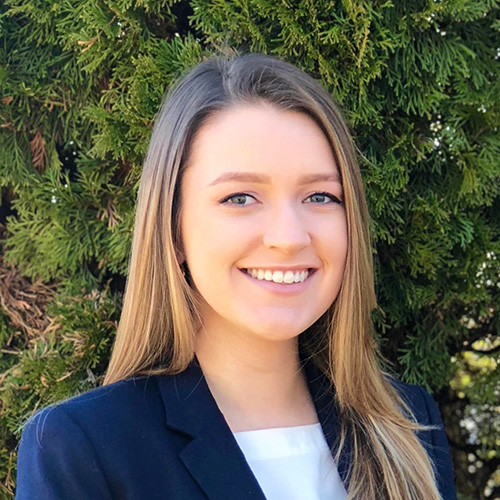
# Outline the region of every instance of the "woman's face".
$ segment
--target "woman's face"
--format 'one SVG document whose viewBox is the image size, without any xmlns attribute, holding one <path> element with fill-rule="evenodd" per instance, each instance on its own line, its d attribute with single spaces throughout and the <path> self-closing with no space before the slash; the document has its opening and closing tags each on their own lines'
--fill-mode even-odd
<svg viewBox="0 0 500 500">
<path fill-rule="evenodd" d="M 240 106 L 216 113 L 199 131 L 193 142 L 189 164 L 183 176 L 181 188 L 181 226 L 184 257 L 190 270 L 195 291 L 202 297 L 202 314 L 205 332 L 278 341 L 293 339 L 320 318 L 336 298 L 341 284 L 347 252 L 347 227 L 340 176 L 327 140 L 319 127 L 305 114 L 281 110 L 264 103 Z M 253 269 L 254 277 L 245 271 Z M 286 283 L 291 280 L 303 282 Z"/>
</svg>

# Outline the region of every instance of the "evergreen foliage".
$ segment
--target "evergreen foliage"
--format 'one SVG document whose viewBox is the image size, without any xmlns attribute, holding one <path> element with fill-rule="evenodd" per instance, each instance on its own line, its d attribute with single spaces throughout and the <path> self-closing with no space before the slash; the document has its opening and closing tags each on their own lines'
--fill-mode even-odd
<svg viewBox="0 0 500 500">
<path fill-rule="evenodd" d="M 209 55 L 230 50 L 257 51 L 280 56 L 317 77 L 341 105 L 356 137 L 372 218 L 379 309 L 374 316 L 383 353 L 392 364 L 390 369 L 404 380 L 428 387 L 438 399 L 453 449 L 458 486 L 462 500 L 500 498 L 500 371 L 500 215 L 500 8 L 498 0 L 215 0 L 5 0 L 0 11 L 0 273 L 0 500 L 14 497 L 16 448 L 22 425 L 36 409 L 101 384 L 120 311 L 130 248 L 138 181 L 151 127 L 165 90 L 182 72 Z"/>
</svg>

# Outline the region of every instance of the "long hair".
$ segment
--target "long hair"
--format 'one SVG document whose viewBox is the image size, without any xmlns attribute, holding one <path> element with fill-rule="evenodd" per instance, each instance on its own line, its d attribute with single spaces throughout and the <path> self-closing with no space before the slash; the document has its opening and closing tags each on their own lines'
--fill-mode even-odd
<svg viewBox="0 0 500 500">
<path fill-rule="evenodd" d="M 428 428 L 418 424 L 410 410 L 392 386 L 380 365 L 381 356 L 374 338 L 371 313 L 376 306 L 368 215 L 363 185 L 351 136 L 340 112 L 325 89 L 311 77 L 291 64 L 272 57 L 256 54 L 247 54 L 242 56 L 210 58 L 193 68 L 168 94 L 156 120 L 143 170 L 138 196 L 134 235 L 122 313 L 104 385 L 136 375 L 162 375 L 182 372 L 193 359 L 195 334 L 201 323 L 198 300 L 190 286 L 188 270 L 181 267 L 179 257 L 182 246 L 180 235 L 180 184 L 194 136 L 207 119 L 213 114 L 241 103 L 266 102 L 280 109 L 304 113 L 313 119 L 328 139 L 340 172 L 344 193 L 348 233 L 348 249 L 342 285 L 337 298 L 321 318 L 299 336 L 299 340 L 309 356 L 328 378 L 334 388 L 341 417 L 341 447 L 349 435 L 352 439 L 353 453 L 349 485 L 349 499 L 364 500 L 439 500 L 433 465 L 416 436 L 416 431 Z"/>
</svg>

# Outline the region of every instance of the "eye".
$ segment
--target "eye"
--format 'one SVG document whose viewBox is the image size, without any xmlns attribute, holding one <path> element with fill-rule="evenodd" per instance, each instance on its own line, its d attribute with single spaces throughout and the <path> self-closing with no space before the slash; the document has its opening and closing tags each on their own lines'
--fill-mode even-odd
<svg viewBox="0 0 500 500">
<path fill-rule="evenodd" d="M 326 192 L 317 192 L 307 197 L 310 198 L 314 198 L 318 199 L 319 196 L 320 199 L 325 199 L 325 197 L 334 203 L 342 204 L 342 200 L 330 193 Z M 320 202 L 314 204 L 328 204 L 328 200 L 326 203 Z"/>
<path fill-rule="evenodd" d="M 226 204 L 236 206 L 246 206 L 249 204 L 245 204 L 244 201 L 246 197 L 250 197 L 252 198 L 254 197 L 246 193 L 238 192 L 240 193 L 234 193 L 226 197 L 219 201 L 220 204 Z M 236 200 L 236 202 L 234 203 L 227 203 L 231 200 Z"/>
</svg>

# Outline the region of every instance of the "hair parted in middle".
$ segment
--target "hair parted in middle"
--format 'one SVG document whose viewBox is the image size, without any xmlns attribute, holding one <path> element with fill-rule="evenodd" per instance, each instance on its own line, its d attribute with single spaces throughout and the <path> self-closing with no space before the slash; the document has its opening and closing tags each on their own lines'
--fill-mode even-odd
<svg viewBox="0 0 500 500">
<path fill-rule="evenodd" d="M 197 65 L 178 82 L 167 95 L 155 123 L 140 183 L 129 271 L 122 313 L 104 385 L 134 376 L 175 374 L 185 370 L 194 357 L 194 338 L 203 320 L 199 312 L 199 299 L 190 285 L 189 272 L 182 260 L 182 245 L 180 227 L 182 175 L 189 165 L 190 147 L 198 131 L 216 113 L 238 106 L 264 102 L 282 110 L 304 113 L 314 120 L 329 142 L 341 177 L 347 221 L 348 250 L 342 284 L 337 298 L 323 315 L 299 336 L 299 341 L 306 353 L 331 382 L 342 418 L 340 444 L 336 457 L 340 457 L 340 448 L 348 435 L 353 441 L 353 464 L 350 474 L 349 499 L 366 500 L 439 500 L 432 464 L 415 434 L 416 430 L 427 428 L 418 424 L 380 366 L 381 357 L 374 337 L 371 313 L 376 306 L 368 213 L 362 180 L 351 135 L 341 113 L 326 90 L 314 79 L 293 65 L 276 58 L 257 53 L 231 57 L 213 57 Z"/>
</svg>

